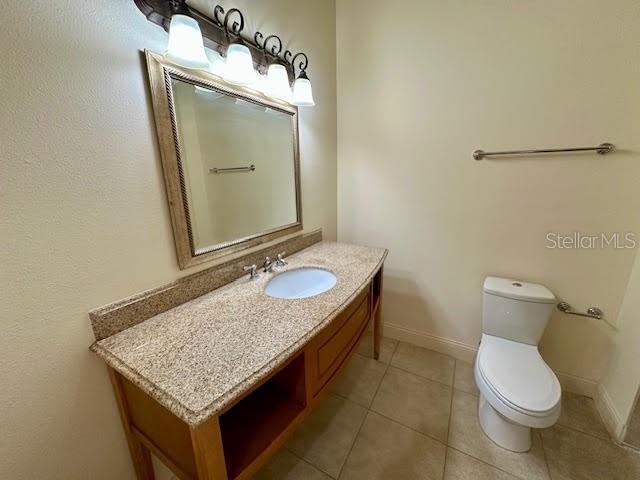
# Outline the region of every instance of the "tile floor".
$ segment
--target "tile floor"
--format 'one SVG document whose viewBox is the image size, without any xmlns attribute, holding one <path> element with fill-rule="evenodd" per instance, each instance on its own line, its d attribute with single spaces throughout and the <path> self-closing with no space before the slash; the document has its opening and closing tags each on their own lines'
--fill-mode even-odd
<svg viewBox="0 0 640 480">
<path fill-rule="evenodd" d="M 477 418 L 477 395 L 472 366 L 436 352 L 384 338 L 379 362 L 372 359 L 372 338 L 366 336 L 332 391 L 271 461 L 254 478 L 261 480 L 373 480 L 377 479 L 512 480 L 516 479 L 565 480 L 597 479 L 602 480 L 640 480 L 640 453 L 613 444 L 590 398 L 564 392 L 562 416 L 555 427 L 534 432 L 532 450 L 523 454 L 508 452 L 493 444 L 481 431 Z"/>
<path fill-rule="evenodd" d="M 625 438 L 625 443 L 638 449 L 640 449 L 640 401 L 637 401 L 632 413 L 631 418 L 627 427 Z"/>
</svg>

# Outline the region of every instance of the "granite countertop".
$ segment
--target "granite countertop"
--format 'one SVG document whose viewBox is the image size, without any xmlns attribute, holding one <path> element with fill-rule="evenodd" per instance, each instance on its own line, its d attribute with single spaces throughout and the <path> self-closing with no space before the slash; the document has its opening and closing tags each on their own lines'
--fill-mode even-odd
<svg viewBox="0 0 640 480">
<path fill-rule="evenodd" d="M 276 369 L 346 307 L 350 301 L 361 292 L 382 264 L 387 254 L 386 249 L 331 242 L 321 242 L 286 258 L 288 265 L 272 273 L 262 273 L 260 277 L 252 280 L 245 276 L 225 286 L 165 312 L 114 335 L 94 343 L 90 348 L 109 365 L 130 380 L 187 423 L 197 425 L 219 412 L 238 398 L 253 385 Z M 264 292 L 265 285 L 275 274 L 304 266 L 313 266 L 332 271 L 337 276 L 337 284 L 325 293 L 304 299 L 288 300 L 269 297 Z"/>
</svg>

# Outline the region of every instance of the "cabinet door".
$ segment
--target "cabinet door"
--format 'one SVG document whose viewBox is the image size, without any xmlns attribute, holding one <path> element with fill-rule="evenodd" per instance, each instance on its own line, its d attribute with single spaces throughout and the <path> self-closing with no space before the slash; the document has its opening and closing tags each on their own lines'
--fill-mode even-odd
<svg viewBox="0 0 640 480">
<path fill-rule="evenodd" d="M 356 345 L 367 325 L 370 315 L 370 304 L 369 287 L 362 293 L 314 339 L 308 351 L 310 365 L 309 372 L 310 376 L 309 380 L 312 393 L 317 394 L 339 368 Z"/>
</svg>

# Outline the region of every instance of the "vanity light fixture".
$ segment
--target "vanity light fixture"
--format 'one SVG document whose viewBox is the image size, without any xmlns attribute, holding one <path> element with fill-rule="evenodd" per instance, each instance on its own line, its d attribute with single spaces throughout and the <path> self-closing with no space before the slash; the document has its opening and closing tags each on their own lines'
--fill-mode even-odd
<svg viewBox="0 0 640 480">
<path fill-rule="evenodd" d="M 298 67 L 300 71 L 294 82 L 292 103 L 298 106 L 315 106 L 313 96 L 311 83 L 306 73 L 306 69 L 308 65 L 308 59 L 305 53 L 300 52 L 294 56 L 291 63 L 295 73 L 295 64 L 297 57 L 301 56 L 305 58 L 300 63 Z"/>
<path fill-rule="evenodd" d="M 245 45 L 241 35 L 244 25 L 244 18 L 241 12 L 237 8 L 233 8 L 228 11 L 224 17 L 223 24 L 228 44 L 226 55 L 226 61 L 223 76 L 224 80 L 235 85 L 247 86 L 254 82 L 256 73 L 253 67 L 253 60 L 249 48 Z M 234 20 L 230 30 L 229 25 L 230 17 L 237 13 L 240 22 Z M 213 14 L 217 16 L 217 12 L 223 12 L 222 7 L 216 6 Z M 234 40 L 230 41 L 230 35 L 236 36 Z"/>
<path fill-rule="evenodd" d="M 209 62 L 205 53 L 201 31 L 197 20 L 191 16 L 185 0 L 174 0 L 171 2 L 172 12 L 169 30 L 169 38 L 167 51 L 165 55 L 168 60 L 181 66 L 188 68 L 197 69 L 208 68 Z"/>
<path fill-rule="evenodd" d="M 187 68 L 206 70 L 222 78 L 229 83 L 246 87 L 277 99 L 300 106 L 311 106 L 315 104 L 312 93 L 311 83 L 306 73 L 308 57 L 302 51 L 294 56 L 288 49 L 280 56 L 283 46 L 282 41 L 275 35 L 267 36 L 262 43 L 263 35 L 257 31 L 253 38 L 241 36 L 245 23 L 243 15 L 236 7 L 226 12 L 222 6 L 216 4 L 212 16 L 187 5 L 187 0 L 132 0 L 149 21 L 161 26 L 169 31 L 168 49 L 165 56 L 169 61 Z M 300 55 L 304 58 L 297 66 L 293 64 Z M 240 18 L 230 24 L 232 15 L 236 15 Z M 204 47 L 205 42 L 211 50 L 206 54 Z M 273 39 L 278 41 L 270 46 L 267 44 Z M 296 66 L 300 72 L 296 77 Z M 291 82 L 295 79 L 292 92 Z"/>
</svg>

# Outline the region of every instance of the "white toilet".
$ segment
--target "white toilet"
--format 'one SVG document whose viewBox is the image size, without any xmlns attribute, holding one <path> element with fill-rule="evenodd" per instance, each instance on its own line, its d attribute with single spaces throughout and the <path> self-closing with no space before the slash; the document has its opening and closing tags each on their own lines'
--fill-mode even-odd
<svg viewBox="0 0 640 480">
<path fill-rule="evenodd" d="M 561 389 L 558 379 L 539 354 L 537 347 L 556 302 L 554 294 L 542 285 L 488 276 L 484 281 L 483 296 L 482 337 L 474 368 L 476 383 L 480 391 L 479 408 L 479 418 L 482 429 L 488 437 L 501 447 L 516 452 L 525 452 L 531 448 L 531 428 L 545 428 L 554 424 L 560 415 L 561 401 Z"/>
</svg>

